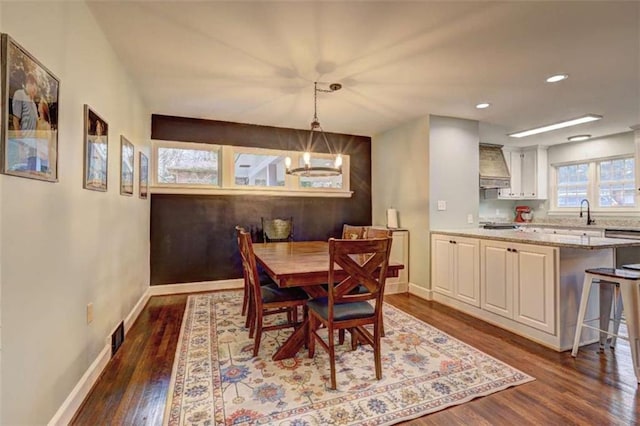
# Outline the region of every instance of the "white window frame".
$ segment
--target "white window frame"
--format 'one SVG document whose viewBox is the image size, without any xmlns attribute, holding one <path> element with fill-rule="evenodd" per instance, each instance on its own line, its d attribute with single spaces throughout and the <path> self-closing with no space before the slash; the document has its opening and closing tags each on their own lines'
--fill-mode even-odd
<svg viewBox="0 0 640 426">
<path fill-rule="evenodd" d="M 350 198 L 354 192 L 350 190 L 350 160 L 349 155 L 342 155 L 342 188 L 316 188 L 300 187 L 300 177 L 292 175 L 285 175 L 285 187 L 248 186 L 235 184 L 235 171 L 234 162 L 236 153 L 260 154 L 264 155 L 287 156 L 291 157 L 293 165 L 299 164 L 303 152 L 225 145 L 214 145 L 198 143 L 157 140 L 152 140 L 151 163 L 151 178 L 150 193 L 217 195 L 256 195 L 279 196 L 323 197 Z M 218 151 L 218 167 L 219 173 L 218 180 L 219 186 L 209 185 L 159 184 L 157 180 L 157 156 L 159 147 L 166 148 L 189 149 L 214 149 Z M 332 154 L 312 153 L 312 157 L 333 158 Z"/>
<path fill-rule="evenodd" d="M 163 141 L 153 140 L 151 146 L 151 189 L 165 188 L 206 189 L 220 188 L 222 181 L 222 164 L 221 157 L 222 151 L 219 145 L 195 143 L 167 141 Z M 158 182 L 158 150 L 161 148 L 176 149 L 188 149 L 206 151 L 216 152 L 218 161 L 218 185 L 204 184 L 163 183 Z"/>
<path fill-rule="evenodd" d="M 636 216 L 640 211 L 640 207 L 636 198 L 636 206 L 599 207 L 599 163 L 612 160 L 629 158 L 636 160 L 633 153 L 630 154 L 582 160 L 578 161 L 559 163 L 551 165 L 550 170 L 551 201 L 549 215 L 574 215 L 579 213 L 581 207 L 558 207 L 557 167 L 588 163 L 588 173 L 587 198 L 590 203 L 590 209 L 592 213 L 597 213 L 601 216 L 611 215 L 616 216 Z M 638 168 L 636 163 L 636 170 Z"/>
</svg>

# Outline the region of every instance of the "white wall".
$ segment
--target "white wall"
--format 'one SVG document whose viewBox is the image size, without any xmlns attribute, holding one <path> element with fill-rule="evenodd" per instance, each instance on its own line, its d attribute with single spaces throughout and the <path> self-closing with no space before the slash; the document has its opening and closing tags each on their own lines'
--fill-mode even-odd
<svg viewBox="0 0 640 426">
<path fill-rule="evenodd" d="M 138 151 L 149 152 L 150 115 L 86 5 L 82 2 L 2 2 L 1 7 L 1 31 L 7 33 L 43 63 L 61 80 L 59 122 L 59 184 L 0 175 L 0 262 L 2 345 L 2 413 L 0 424 L 44 424 L 48 422 L 105 345 L 106 339 L 114 328 L 130 311 L 148 287 L 149 273 L 149 200 L 139 200 L 137 183 L 133 198 L 119 195 L 119 140 L 121 133 L 136 146 L 135 180 L 138 180 Z M 109 187 L 106 193 L 84 190 L 82 186 L 83 168 L 83 106 L 87 102 L 109 123 Z M 94 305 L 95 320 L 89 326 L 86 322 L 86 307 L 91 301 Z"/>
<path fill-rule="evenodd" d="M 479 125 L 477 121 L 449 117 L 431 116 L 430 121 L 429 181 L 430 185 L 430 221 L 431 229 L 474 227 L 478 226 L 479 186 Z M 436 208 L 438 200 L 446 201 L 446 210 L 441 211 Z M 468 215 L 472 215 L 472 223 L 468 224 Z"/>
<path fill-rule="evenodd" d="M 590 140 L 581 142 L 568 143 L 551 146 L 548 149 L 548 159 L 549 165 L 568 162 L 577 161 L 614 156 L 634 154 L 635 150 L 634 143 L 633 132 L 628 132 Z"/>
<path fill-rule="evenodd" d="M 410 237 L 409 252 L 409 279 L 411 283 L 427 288 L 429 287 L 429 163 L 429 118 L 423 117 L 377 135 L 372 138 L 372 220 L 374 225 L 386 225 L 386 210 L 391 207 L 398 209 L 399 226 L 408 229 Z"/>
</svg>

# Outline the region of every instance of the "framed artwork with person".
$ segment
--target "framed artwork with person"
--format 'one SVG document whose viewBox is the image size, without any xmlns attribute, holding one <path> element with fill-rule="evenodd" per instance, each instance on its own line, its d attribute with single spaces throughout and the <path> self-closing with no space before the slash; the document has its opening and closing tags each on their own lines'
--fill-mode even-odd
<svg viewBox="0 0 640 426">
<path fill-rule="evenodd" d="M 121 165 L 120 169 L 121 173 L 120 180 L 120 195 L 133 196 L 134 178 L 134 145 L 121 135 Z"/>
<path fill-rule="evenodd" d="M 4 174 L 53 182 L 58 182 L 58 139 L 59 79 L 7 34 L 1 34 L 2 56 L 2 97 L 1 154 L 0 171 Z"/>
<path fill-rule="evenodd" d="M 107 191 L 108 185 L 108 123 L 87 105 L 85 103 L 84 108 L 84 171 L 83 188 L 98 191 Z"/>
</svg>

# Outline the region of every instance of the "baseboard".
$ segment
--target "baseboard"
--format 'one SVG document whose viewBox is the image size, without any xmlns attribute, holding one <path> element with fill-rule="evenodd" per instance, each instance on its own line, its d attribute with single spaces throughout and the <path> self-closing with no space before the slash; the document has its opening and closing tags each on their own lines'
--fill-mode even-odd
<svg viewBox="0 0 640 426">
<path fill-rule="evenodd" d="M 384 293 L 387 294 L 391 294 L 406 293 L 408 290 L 408 283 L 404 282 L 406 283 L 386 283 L 385 285 L 385 289 Z"/>
<path fill-rule="evenodd" d="M 409 283 L 408 290 L 409 294 L 411 294 L 426 300 L 433 300 L 432 294 L 432 290 L 424 288 L 424 287 L 411 283 Z"/>
<path fill-rule="evenodd" d="M 68 425 L 76 412 L 86 397 L 108 363 L 111 357 L 111 345 L 109 344 L 102 349 L 98 356 L 83 375 L 62 405 L 55 414 L 48 424 L 49 426 Z"/>
<path fill-rule="evenodd" d="M 68 425 L 108 363 L 111 358 L 111 335 L 106 337 L 106 344 L 70 393 L 48 424 L 49 426 Z M 137 318 L 144 308 L 150 296 L 150 292 L 148 288 L 139 299 L 125 319 L 125 336 Z"/>
<path fill-rule="evenodd" d="M 212 281 L 176 284 L 157 285 L 149 287 L 149 295 L 154 296 L 187 293 L 204 292 L 209 291 L 235 289 L 240 289 L 244 287 L 244 283 L 243 279 L 230 279 L 228 280 Z"/>
</svg>

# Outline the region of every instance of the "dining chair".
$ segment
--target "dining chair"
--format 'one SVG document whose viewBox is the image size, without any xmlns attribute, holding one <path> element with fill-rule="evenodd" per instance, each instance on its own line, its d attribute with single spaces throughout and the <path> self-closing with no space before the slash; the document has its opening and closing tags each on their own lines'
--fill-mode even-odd
<svg viewBox="0 0 640 426">
<path fill-rule="evenodd" d="M 356 226 L 345 224 L 343 224 L 342 239 L 360 239 L 364 238 L 365 231 L 366 231 L 365 227 L 361 226 Z"/>
<path fill-rule="evenodd" d="M 261 285 L 258 272 L 250 234 L 239 230 L 243 267 L 249 282 L 251 299 L 248 310 L 250 337 L 255 337 L 254 341 L 253 356 L 258 356 L 262 333 L 267 331 L 300 326 L 301 322 L 298 322 L 298 307 L 302 307 L 304 318 L 307 314 L 306 305 L 308 297 L 304 291 L 298 288 L 281 288 L 274 284 Z M 266 326 L 263 323 L 264 317 L 268 315 L 280 314 L 287 313 L 287 320 Z"/>
<path fill-rule="evenodd" d="M 272 242 L 293 241 L 293 216 L 285 219 L 276 218 L 272 219 L 266 219 L 263 217 L 261 218 L 263 237 L 263 243 Z"/>
<path fill-rule="evenodd" d="M 392 231 L 388 229 L 384 228 L 379 228 L 367 227 L 366 229 L 365 227 L 365 232 L 363 238 L 369 239 L 374 238 L 380 238 L 391 237 L 392 235 Z"/>
<path fill-rule="evenodd" d="M 329 253 L 330 259 L 328 277 L 328 296 L 312 299 L 307 302 L 309 321 L 308 337 L 309 357 L 314 358 L 316 341 L 328 352 L 330 360 L 331 376 L 331 389 L 336 389 L 335 352 L 334 330 L 350 329 L 352 351 L 356 348 L 357 340 L 372 345 L 374 354 L 376 378 L 381 380 L 382 372 L 380 346 L 383 296 L 391 244 L 391 237 L 373 239 L 343 240 L 329 239 Z M 336 283 L 334 279 L 336 265 L 348 274 L 346 278 Z M 317 331 L 321 325 L 327 328 L 327 342 L 320 336 Z M 360 284 L 369 290 L 365 293 L 352 291 Z M 373 334 L 364 327 L 373 324 Z"/>
</svg>

